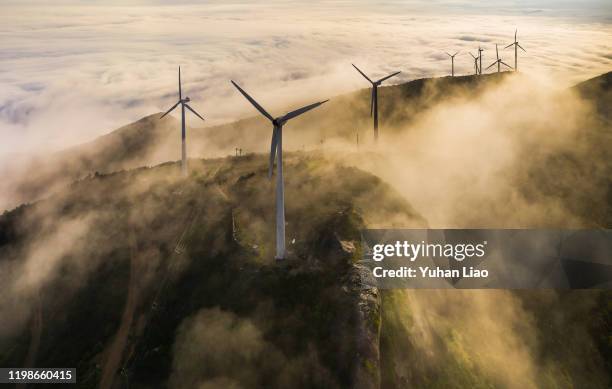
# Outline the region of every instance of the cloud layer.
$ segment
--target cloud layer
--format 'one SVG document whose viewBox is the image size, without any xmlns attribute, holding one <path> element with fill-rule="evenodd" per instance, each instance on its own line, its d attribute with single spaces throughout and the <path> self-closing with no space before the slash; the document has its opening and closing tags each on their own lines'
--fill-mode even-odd
<svg viewBox="0 0 612 389">
<path fill-rule="evenodd" d="M 473 62 L 467 51 L 474 53 L 479 43 L 485 48 L 483 65 L 493 61 L 495 43 L 506 45 L 511 42 L 515 26 L 519 29 L 519 40 L 528 53 L 520 53 L 519 68 L 526 72 L 550 73 L 562 87 L 609 70 L 612 64 L 612 25 L 598 19 L 558 17 L 560 6 L 551 10 L 541 1 L 526 5 L 523 13 L 507 12 L 507 4 L 494 9 L 484 4 L 459 12 L 459 3 L 449 2 L 446 7 L 428 8 L 418 1 L 402 5 L 386 1 L 378 9 L 356 0 L 352 2 L 319 3 L 309 6 L 293 2 L 189 4 L 178 6 L 157 5 L 164 2 L 139 2 L 150 6 L 32 6 L 4 5 L 0 23 L 3 46 L 0 50 L 0 134 L 0 161 L 33 150 L 61 148 L 87 140 L 151 113 L 167 109 L 176 99 L 176 68 L 182 64 L 184 89 L 193 100 L 192 106 L 209 119 L 208 124 L 216 124 L 253 114 L 252 110 L 232 88 L 228 79 L 236 79 L 270 111 L 277 114 L 288 105 L 297 104 L 309 99 L 327 97 L 368 85 L 349 65 L 353 61 L 375 77 L 396 70 L 403 71 L 396 82 L 447 74 L 451 65 L 443 51 L 460 51 L 455 63 L 456 74 L 472 73 Z M 513 64 L 513 52 L 509 49 L 500 52 L 507 63 Z M 600 3 L 592 1 L 582 8 L 593 11 Z"/>
</svg>

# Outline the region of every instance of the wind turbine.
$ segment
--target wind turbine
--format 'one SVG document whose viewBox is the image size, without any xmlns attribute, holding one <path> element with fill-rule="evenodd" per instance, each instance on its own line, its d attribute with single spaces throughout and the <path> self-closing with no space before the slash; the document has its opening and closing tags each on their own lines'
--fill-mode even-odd
<svg viewBox="0 0 612 389">
<path fill-rule="evenodd" d="M 454 77 L 454 57 L 460 52 L 456 52 L 456 53 L 452 55 L 447 52 L 445 52 L 451 59 L 451 77 Z"/>
<path fill-rule="evenodd" d="M 517 29 L 515 29 L 515 31 L 514 42 L 505 47 L 506 48 L 508 48 L 514 45 L 514 55 L 515 63 L 514 70 L 517 71 L 518 71 L 518 64 L 517 60 L 518 54 L 518 48 L 520 48 L 525 52 L 527 51 L 521 46 L 517 40 Z"/>
<path fill-rule="evenodd" d="M 470 54 L 474 60 L 474 63 L 475 75 L 477 75 L 479 74 L 479 70 L 478 61 L 480 57 L 478 57 L 474 56 L 470 51 L 469 55 Z"/>
<path fill-rule="evenodd" d="M 498 47 L 496 43 L 496 57 L 497 57 L 496 61 L 486 68 L 487 70 L 497 64 L 497 71 L 498 73 L 501 72 L 501 64 L 505 65 L 506 66 L 511 69 L 512 69 L 512 67 L 504 62 L 499 58 Z"/>
<path fill-rule="evenodd" d="M 483 57 L 482 52 L 485 50 L 481 48 L 479 44 L 478 52 L 479 64 L 479 69 L 478 67 L 479 74 L 482 74 L 482 59 Z"/>
<path fill-rule="evenodd" d="M 246 99 L 264 116 L 271 121 L 273 127 L 268 175 L 271 179 L 275 156 L 277 157 L 277 170 L 278 168 L 276 187 L 276 259 L 281 260 L 285 258 L 285 218 L 284 195 L 284 186 L 282 156 L 282 129 L 284 124 L 291 119 L 319 106 L 329 100 L 327 100 L 315 103 L 290 112 L 282 116 L 274 118 L 260 105 L 237 84 L 232 80 L 231 82 Z"/>
<path fill-rule="evenodd" d="M 185 176 L 187 175 L 186 136 L 185 115 L 185 107 L 189 110 L 194 114 L 204 121 L 204 118 L 188 105 L 187 103 L 190 102 L 190 98 L 186 96 L 185 98 L 182 97 L 181 76 L 180 65 L 179 68 L 179 76 L 178 80 L 179 90 L 179 101 L 160 117 L 160 119 L 164 117 L 176 108 L 181 103 L 181 130 L 182 148 L 181 171 L 182 175 Z"/>
<path fill-rule="evenodd" d="M 378 99 L 377 92 L 378 86 L 380 86 L 382 82 L 400 73 L 400 71 L 391 74 L 376 81 L 373 81 L 369 78 L 358 68 L 353 64 L 351 65 L 365 78 L 372 84 L 371 107 L 371 116 L 373 116 L 374 126 L 374 136 L 376 141 L 378 138 Z"/>
</svg>

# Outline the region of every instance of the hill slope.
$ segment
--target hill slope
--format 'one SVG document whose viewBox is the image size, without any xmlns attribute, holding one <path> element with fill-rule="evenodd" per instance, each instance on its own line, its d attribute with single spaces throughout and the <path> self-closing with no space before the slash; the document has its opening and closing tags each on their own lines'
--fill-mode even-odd
<svg viewBox="0 0 612 389">
<path fill-rule="evenodd" d="M 24 166 L 4 166 L 0 173 L 4 179 L 0 184 L 0 209 L 7 209 L 24 202 L 36 200 L 61 188 L 74 180 L 95 172 L 106 173 L 143 166 L 152 166 L 163 162 L 180 158 L 180 125 L 172 116 L 159 120 L 160 113 L 156 113 L 89 142 L 55 154 L 42 156 Z M 457 95 L 464 95 L 468 90 L 474 97 L 487 86 L 493 85 L 511 74 L 508 73 L 484 75 L 480 77 L 470 76 L 421 79 L 398 85 L 379 87 L 379 106 L 382 126 L 396 127 L 400 124 L 407 124 L 431 107 Z M 322 140 L 343 139 L 353 143 L 356 131 L 360 131 L 362 141 L 370 138 L 371 120 L 369 113 L 370 90 L 364 89 L 350 94 L 333 97 L 330 102 L 304 116 L 293 120 L 290 127 L 291 135 L 284 138 L 285 148 L 295 150 L 320 147 Z M 244 148 L 245 153 L 269 149 L 270 130 L 268 121 L 257 116 L 249 118 L 217 126 L 188 129 L 188 154 L 192 157 L 214 157 L 232 155 L 236 147 Z"/>
<path fill-rule="evenodd" d="M 286 165 L 287 233 L 290 257 L 285 263 L 273 262 L 273 183 L 266 178 L 266 157 L 249 157 L 191 161 L 191 177 L 180 179 L 178 163 L 86 178 L 46 200 L 18 208 L 0 217 L 0 280 L 4 288 L 0 300 L 0 366 L 76 366 L 79 387 L 181 388 L 216 387 L 402 388 L 407 387 L 520 387 L 525 383 L 542 387 L 605 387 L 609 381 L 610 321 L 609 291 L 591 291 L 556 294 L 551 292 L 465 291 L 379 291 L 369 286 L 367 272 L 354 262 L 361 255 L 359 230 L 364 227 L 426 227 L 426 223 L 396 192 L 373 176 L 306 153 L 287 153 Z M 538 374 L 531 377 L 525 365 L 531 363 Z M 531 362 L 515 362 L 516 355 Z M 504 368 L 514 362 L 516 370 Z"/>
<path fill-rule="evenodd" d="M 352 168 L 336 166 L 324 159 L 289 153 L 286 162 L 287 234 L 291 259 L 279 265 L 273 259 L 273 184 L 266 178 L 265 157 L 254 157 L 192 162 L 192 176 L 180 180 L 176 164 L 94 177 L 74 183 L 69 189 L 44 201 L 17 209 L 0 217 L 0 272 L 5 290 L 0 301 L 0 316 L 11 319 L 0 332 L 0 366 L 77 366 L 79 387 L 109 387 L 120 382 L 131 387 L 171 387 L 190 388 L 205 384 L 274 387 L 346 387 L 360 384 L 375 388 L 378 377 L 379 294 L 361 281 L 364 272 L 352 263 L 359 257 L 360 228 L 393 218 L 404 226 L 422 227 L 426 225 L 410 206 L 378 179 Z"/>
</svg>

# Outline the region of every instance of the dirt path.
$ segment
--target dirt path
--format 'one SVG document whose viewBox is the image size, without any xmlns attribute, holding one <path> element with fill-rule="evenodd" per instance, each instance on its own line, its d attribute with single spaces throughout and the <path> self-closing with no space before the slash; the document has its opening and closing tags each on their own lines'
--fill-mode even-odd
<svg viewBox="0 0 612 389">
<path fill-rule="evenodd" d="M 123 354 L 126 347 L 129 331 L 133 321 L 134 312 L 137 304 L 137 294 L 135 290 L 135 279 L 137 272 L 136 256 L 137 250 L 133 232 L 130 237 L 132 246 L 131 261 L 131 267 L 128 293 L 120 327 L 111 345 L 106 352 L 107 356 L 102 372 L 101 382 L 99 387 L 103 389 L 107 389 L 111 388 L 120 366 L 123 369 L 127 368 L 129 364 L 134 362 L 129 360 L 123 361 Z M 198 206 L 195 211 L 190 214 L 184 224 L 185 226 L 178 238 L 165 275 L 161 281 L 153 299 L 152 307 L 156 307 L 167 282 L 177 263 L 175 256 L 182 256 L 185 251 L 185 238 L 199 217 L 201 211 Z M 222 188 L 216 185 L 216 189 L 224 199 L 229 200 L 227 195 Z M 146 319 L 145 328 L 147 328 L 151 317 L 150 313 Z M 220 164 L 213 174 L 216 175 L 220 167 Z"/>
<path fill-rule="evenodd" d="M 196 222 L 201 212 L 200 208 L 196 208 L 194 212 L 190 214 L 184 222 L 184 227 L 175 243 L 175 247 L 168 262 L 168 266 L 156 292 L 155 293 L 152 301 L 151 308 L 153 311 L 159 305 L 159 301 L 169 280 L 174 272 L 175 267 L 177 266 L 178 261 L 177 259 L 183 255 L 186 249 L 185 238 Z M 152 312 L 150 311 L 145 320 L 144 326 L 145 330 L 145 334 L 139 335 L 139 339 L 135 340 L 136 344 L 140 339 L 146 337 L 146 330 L 149 326 L 150 321 L 152 317 Z M 129 366 L 134 363 L 134 360 L 126 359 L 122 365 L 122 369 L 129 369 Z M 117 368 L 115 366 L 114 371 L 116 372 Z M 104 388 L 101 384 L 100 388 Z"/>
<path fill-rule="evenodd" d="M 136 280 L 137 274 L 137 251 L 135 235 L 131 231 L 130 236 L 131 253 L 130 258 L 130 274 L 129 279 L 128 292 L 120 326 L 111 345 L 106 352 L 106 359 L 102 369 L 101 379 L 99 387 L 103 389 L 111 389 L 118 369 L 121 364 L 131 326 L 134 318 L 134 314 L 137 303 L 137 284 Z"/>
<path fill-rule="evenodd" d="M 229 201 L 229 197 L 225 192 L 219 185 L 215 185 L 215 188 L 224 200 Z"/>
</svg>

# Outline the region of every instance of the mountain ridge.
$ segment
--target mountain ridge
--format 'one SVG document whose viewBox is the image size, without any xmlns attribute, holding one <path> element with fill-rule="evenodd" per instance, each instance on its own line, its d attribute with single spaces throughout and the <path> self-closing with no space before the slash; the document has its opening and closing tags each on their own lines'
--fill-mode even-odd
<svg viewBox="0 0 612 389">
<path fill-rule="evenodd" d="M 55 153 L 49 156 L 36 158 L 22 168 L 6 171 L 6 180 L 0 184 L 0 188 L 7 198 L 0 198 L 0 208 L 7 209 L 20 203 L 33 201 L 57 190 L 75 180 L 97 172 L 102 173 L 154 165 L 180 158 L 179 122 L 169 115 L 159 121 L 160 113 L 154 113 L 92 140 Z M 431 108 L 467 91 L 475 98 L 486 87 L 513 76 L 512 71 L 478 76 L 461 76 L 417 79 L 405 83 L 380 87 L 380 114 L 382 118 L 383 138 L 386 131 L 409 123 Z M 290 127 L 300 135 L 298 140 L 289 135 L 285 141 L 286 148 L 296 150 L 321 147 L 326 141 L 337 139 L 352 142 L 355 136 L 355 129 L 371 128 L 369 114 L 369 88 L 337 96 L 304 118 L 296 118 Z M 269 125 L 264 119 L 254 115 L 228 123 L 208 127 L 188 128 L 188 156 L 205 157 L 216 157 L 233 154 L 235 148 L 243 148 L 245 153 L 268 149 Z M 610 120 L 610 72 L 577 84 L 573 89 L 582 94 L 597 107 L 602 117 Z M 402 109 L 396 109 L 399 103 Z"/>
</svg>

